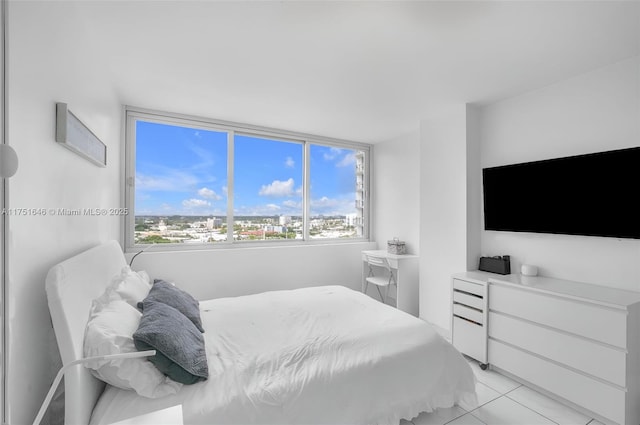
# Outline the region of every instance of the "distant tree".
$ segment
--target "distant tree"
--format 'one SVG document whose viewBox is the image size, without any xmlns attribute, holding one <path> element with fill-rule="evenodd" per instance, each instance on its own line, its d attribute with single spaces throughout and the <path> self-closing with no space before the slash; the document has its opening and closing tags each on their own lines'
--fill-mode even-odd
<svg viewBox="0 0 640 425">
<path fill-rule="evenodd" d="M 171 243 L 171 240 L 170 240 L 159 235 L 151 235 L 146 237 L 139 240 L 139 242 L 144 244 L 163 243 Z"/>
</svg>

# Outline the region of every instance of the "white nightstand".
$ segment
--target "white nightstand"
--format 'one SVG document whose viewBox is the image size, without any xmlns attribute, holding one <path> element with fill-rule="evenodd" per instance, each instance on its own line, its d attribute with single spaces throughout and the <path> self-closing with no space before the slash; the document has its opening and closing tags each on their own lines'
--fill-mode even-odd
<svg viewBox="0 0 640 425">
<path fill-rule="evenodd" d="M 111 424 L 112 425 L 183 425 L 182 405 L 177 405 L 172 407 L 156 411 L 124 420 Z"/>
</svg>

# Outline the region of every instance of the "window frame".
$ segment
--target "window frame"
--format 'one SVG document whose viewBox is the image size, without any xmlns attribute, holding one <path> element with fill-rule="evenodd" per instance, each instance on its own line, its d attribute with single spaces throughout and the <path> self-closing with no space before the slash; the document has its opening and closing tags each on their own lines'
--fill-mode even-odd
<svg viewBox="0 0 640 425">
<path fill-rule="evenodd" d="M 373 145 L 284 130 L 181 114 L 165 112 L 128 106 L 124 106 L 124 188 L 123 205 L 130 213 L 123 218 L 123 237 L 126 252 L 138 252 L 154 245 L 154 251 L 190 250 L 242 248 L 253 248 L 269 246 L 304 245 L 365 242 L 370 241 L 371 229 L 371 159 L 373 152 Z M 141 121 L 180 126 L 227 133 L 227 207 L 226 211 L 227 229 L 227 240 L 216 243 L 189 243 L 135 244 L 135 182 L 136 160 L 136 121 Z M 303 188 L 302 204 L 303 239 L 285 239 L 261 241 L 237 241 L 233 239 L 234 209 L 234 138 L 236 134 L 302 144 L 303 160 L 302 184 Z M 362 236 L 345 238 L 311 238 L 309 234 L 310 228 L 310 153 L 311 145 L 315 145 L 356 150 L 364 152 L 364 172 L 362 176 L 364 187 L 362 191 L 363 209 Z"/>
</svg>

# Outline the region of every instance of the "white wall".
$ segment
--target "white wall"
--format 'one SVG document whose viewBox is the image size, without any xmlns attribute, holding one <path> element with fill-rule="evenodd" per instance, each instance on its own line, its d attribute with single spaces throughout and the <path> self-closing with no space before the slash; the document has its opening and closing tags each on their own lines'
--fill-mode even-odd
<svg viewBox="0 0 640 425">
<path fill-rule="evenodd" d="M 479 186 L 473 175 L 479 168 L 479 154 L 477 134 L 477 110 L 469 105 L 460 104 L 444 111 L 441 115 L 421 121 L 421 137 L 420 154 L 421 164 L 420 187 L 420 317 L 445 330 L 450 328 L 451 274 L 471 269 L 477 260 L 479 249 L 478 226 L 479 198 L 476 194 Z"/>
<path fill-rule="evenodd" d="M 16 150 L 20 163 L 18 173 L 9 180 L 9 208 L 102 208 L 117 207 L 120 203 L 120 139 L 121 107 L 109 84 L 108 64 L 94 53 L 95 47 L 74 17 L 73 8 L 58 2 L 11 2 L 8 6 L 8 76 L 9 116 L 7 121 L 9 142 Z M 119 217 L 81 217 L 48 215 L 11 215 L 8 236 L 9 307 L 7 312 L 8 322 L 7 414 L 10 425 L 31 423 L 57 370 L 51 365 L 59 362 L 46 301 L 44 282 L 49 267 L 67 257 L 107 239 L 117 239 L 120 234 Z M 109 165 L 101 169 L 55 142 L 55 102 L 66 102 L 71 110 L 107 145 Z"/>
<path fill-rule="evenodd" d="M 483 108 L 481 112 L 482 138 L 482 166 L 485 167 L 624 148 L 640 146 L 640 57 L 635 57 L 517 97 L 505 100 Z M 640 291 L 640 240 L 524 233 L 481 231 L 481 255 L 511 254 L 512 270 L 517 272 L 522 263 L 538 265 L 540 275 L 600 284 L 631 290 Z M 628 196 L 639 196 L 635 193 Z"/>
<path fill-rule="evenodd" d="M 4 109 L 6 100 L 4 87 L 5 75 L 5 18 L 4 7 L 0 7 L 0 81 L 0 112 L 0 133 L 2 137 L 1 143 L 5 143 L 4 136 Z M 0 289 L 0 311 L 3 313 L 0 319 L 0 346 L 4 346 L 4 289 L 6 286 L 4 282 L 5 261 L 4 250 L 5 230 L 6 216 L 2 216 L 0 220 L 0 285 L 3 285 Z M 5 390 L 4 367 L 0 365 L 0 420 L 4 421 L 4 404 Z M 0 208 L 5 209 L 4 184 L 0 184 Z M 4 349 L 0 348 L 0 364 L 4 366 Z"/>
<path fill-rule="evenodd" d="M 373 161 L 372 187 L 373 235 L 378 244 L 378 249 L 387 249 L 387 240 L 397 237 L 406 243 L 408 254 L 419 254 L 419 244 L 420 218 L 419 214 L 420 200 L 419 188 L 420 184 L 420 135 L 417 128 L 416 131 L 389 141 L 376 144 L 374 148 Z"/>
<path fill-rule="evenodd" d="M 159 278 L 173 281 L 182 288 L 190 292 L 198 299 L 204 299 L 251 294 L 269 290 L 292 289 L 303 287 L 325 285 L 341 285 L 360 290 L 362 269 L 361 250 L 376 248 L 374 243 L 345 243 L 296 246 L 241 248 L 172 252 L 145 252 L 136 257 L 132 266 L 136 270 L 147 270 L 152 278 Z"/>
</svg>

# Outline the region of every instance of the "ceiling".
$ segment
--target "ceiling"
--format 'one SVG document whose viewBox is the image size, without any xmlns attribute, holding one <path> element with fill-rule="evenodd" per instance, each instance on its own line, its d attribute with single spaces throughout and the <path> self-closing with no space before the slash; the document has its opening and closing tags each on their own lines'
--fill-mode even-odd
<svg viewBox="0 0 640 425">
<path fill-rule="evenodd" d="M 640 1 L 568 1 L 540 2 L 446 1 L 383 2 L 205 1 L 78 1 L 67 3 L 92 47 L 93 56 L 109 69 L 118 98 L 125 104 L 370 143 L 388 140 L 418 129 L 419 122 L 450 107 L 468 103 L 485 104 L 534 90 L 630 57 L 640 55 Z"/>
</svg>

